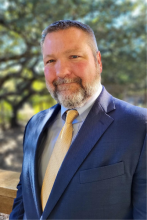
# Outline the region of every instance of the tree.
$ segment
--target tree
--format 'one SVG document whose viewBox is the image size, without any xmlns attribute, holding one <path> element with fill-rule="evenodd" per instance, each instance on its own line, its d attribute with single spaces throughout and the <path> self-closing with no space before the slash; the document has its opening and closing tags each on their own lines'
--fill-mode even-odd
<svg viewBox="0 0 147 220">
<path fill-rule="evenodd" d="M 142 0 L 133 1 L 129 0 L 95 0 L 91 1 L 87 0 L 52 0 L 48 1 L 34 0 L 9 0 L 0 2 L 1 13 L 0 14 L 0 32 L 1 36 L 0 43 L 1 49 L 0 54 L 1 70 L 0 79 L 0 98 L 1 102 L 9 103 L 13 113 L 10 119 L 11 127 L 18 126 L 17 117 L 18 111 L 25 102 L 32 102 L 34 95 L 40 103 L 44 96 L 48 97 L 47 102 L 54 103 L 47 91 L 45 87 L 43 72 L 42 57 L 40 47 L 40 38 L 42 30 L 48 25 L 54 21 L 64 19 L 78 20 L 89 24 L 95 32 L 99 47 L 102 54 L 103 67 L 103 84 L 107 86 L 112 93 L 120 98 L 127 88 L 128 92 L 144 91 L 145 85 L 145 35 L 145 24 L 144 20 L 145 16 L 145 7 Z M 140 11 L 134 13 L 138 6 Z"/>
</svg>

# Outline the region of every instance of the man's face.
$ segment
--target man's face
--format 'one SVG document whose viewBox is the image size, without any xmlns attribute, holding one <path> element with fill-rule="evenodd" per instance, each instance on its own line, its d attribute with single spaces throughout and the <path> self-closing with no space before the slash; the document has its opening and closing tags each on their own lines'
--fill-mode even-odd
<svg viewBox="0 0 147 220">
<path fill-rule="evenodd" d="M 90 47 L 88 43 L 91 39 L 81 30 L 73 27 L 65 30 L 61 30 L 47 34 L 42 49 L 44 65 L 44 70 L 46 83 L 47 87 L 53 98 L 57 100 L 59 103 L 68 108 L 72 108 L 79 107 L 83 106 L 87 101 L 98 89 L 100 82 L 100 74 L 102 70 L 101 56 L 99 52 L 94 56 Z"/>
</svg>

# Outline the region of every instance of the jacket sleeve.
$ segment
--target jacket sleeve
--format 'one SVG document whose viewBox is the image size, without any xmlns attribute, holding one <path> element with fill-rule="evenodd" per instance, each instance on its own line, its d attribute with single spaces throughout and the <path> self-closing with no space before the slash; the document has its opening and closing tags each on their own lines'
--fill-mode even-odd
<svg viewBox="0 0 147 220">
<path fill-rule="evenodd" d="M 24 211 L 23 201 L 22 190 L 22 175 L 20 175 L 20 181 L 18 185 L 17 184 L 17 189 L 18 189 L 16 198 L 14 200 L 13 208 L 11 213 L 9 217 L 10 220 L 17 219 L 17 220 L 19 219 L 23 219 Z"/>
<path fill-rule="evenodd" d="M 147 202 L 146 193 L 146 158 L 147 134 L 146 136 L 140 157 L 136 171 L 134 175 L 132 186 L 132 190 L 133 214 L 133 219 L 147 219 L 146 208 L 147 207 L 146 200 Z"/>
<path fill-rule="evenodd" d="M 20 179 L 20 180 L 17 186 L 17 190 L 18 188 L 16 198 L 14 200 L 12 211 L 9 217 L 9 220 L 13 220 L 14 219 L 16 220 L 23 219 L 24 211 L 23 198 L 22 187 L 23 179 L 22 174 L 21 172 Z M 27 124 L 25 128 L 23 140 L 23 147 L 24 145 L 26 131 L 26 129 L 31 119 L 30 119 Z M 24 153 L 24 148 L 23 151 Z"/>
</svg>

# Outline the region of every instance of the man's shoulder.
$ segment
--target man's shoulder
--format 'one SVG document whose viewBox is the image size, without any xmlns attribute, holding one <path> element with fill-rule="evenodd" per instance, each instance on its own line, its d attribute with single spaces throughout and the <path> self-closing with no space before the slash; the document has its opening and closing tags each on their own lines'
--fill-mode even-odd
<svg viewBox="0 0 147 220">
<path fill-rule="evenodd" d="M 39 112 L 32 116 L 34 117 L 31 118 L 40 118 L 44 117 L 49 114 L 49 113 L 54 111 L 59 105 L 60 104 L 57 104 L 47 109 L 43 110 Z"/>
<path fill-rule="evenodd" d="M 58 105 L 60 104 L 57 104 L 53 106 L 48 109 L 46 109 L 37 113 L 31 117 L 32 118 L 28 121 L 27 126 L 27 127 L 33 125 L 34 127 L 34 125 L 36 126 L 41 124 L 42 123 L 44 122 L 42 121 L 47 121 L 56 110 L 59 111 L 60 106 Z"/>
<path fill-rule="evenodd" d="M 105 88 L 104 86 L 101 94 L 98 99 L 98 101 L 104 110 L 105 111 L 108 113 L 109 112 L 114 112 L 114 114 L 124 116 L 129 116 L 136 117 L 140 116 L 144 118 L 144 117 L 147 118 L 147 109 L 145 108 L 136 106 L 129 103 L 125 101 L 119 99 L 110 94 Z M 116 111 L 113 111 L 114 110 Z"/>
<path fill-rule="evenodd" d="M 147 120 L 147 109 L 142 107 L 136 106 L 127 102 L 124 101 L 114 97 L 113 96 L 115 105 L 117 111 L 121 114 L 123 115 L 121 116 L 126 115 L 128 115 L 134 117 L 132 116 L 136 117 L 139 117 L 143 119 L 143 118 Z"/>
</svg>

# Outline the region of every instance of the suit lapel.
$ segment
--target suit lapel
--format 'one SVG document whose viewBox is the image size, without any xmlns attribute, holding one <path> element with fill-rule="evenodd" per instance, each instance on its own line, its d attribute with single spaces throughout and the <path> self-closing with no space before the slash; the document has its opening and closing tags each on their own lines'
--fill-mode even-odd
<svg viewBox="0 0 147 220">
<path fill-rule="evenodd" d="M 54 119 L 60 109 L 60 105 L 56 105 L 56 106 L 51 108 L 47 114 L 45 116 L 45 113 L 42 113 L 42 115 L 35 115 L 32 119 L 32 131 L 30 131 L 31 135 L 29 135 L 29 138 L 27 142 L 29 144 L 30 156 L 30 162 L 29 166 L 30 178 L 31 186 L 34 199 L 35 205 L 39 219 L 40 217 L 42 212 L 41 208 L 40 193 L 40 189 L 38 179 L 38 155 L 39 147 L 41 147 L 40 142 L 44 135 L 44 131 L 47 126 L 51 123 L 52 119 Z"/>
<path fill-rule="evenodd" d="M 42 217 L 44 219 L 48 218 L 48 217 L 58 201 L 71 180 L 74 175 L 82 163 L 100 138 L 108 128 L 113 121 L 113 117 L 112 119 L 107 113 L 115 109 L 112 96 L 103 89 L 103 91 L 99 97 L 96 101 L 88 115 L 79 132 L 75 140 L 72 144 L 63 162 L 59 172 L 56 179 L 52 190 Z"/>
</svg>

